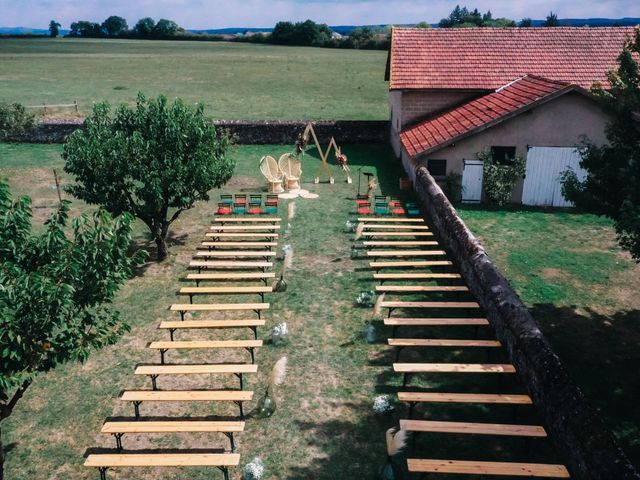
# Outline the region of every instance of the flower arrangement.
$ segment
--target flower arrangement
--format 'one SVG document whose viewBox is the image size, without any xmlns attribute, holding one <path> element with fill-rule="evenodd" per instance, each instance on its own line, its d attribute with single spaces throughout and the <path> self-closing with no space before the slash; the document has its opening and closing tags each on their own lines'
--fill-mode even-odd
<svg viewBox="0 0 640 480">
<path fill-rule="evenodd" d="M 267 418 L 272 416 L 276 409 L 276 402 L 274 397 L 272 396 L 276 386 L 282 385 L 285 379 L 287 364 L 287 357 L 285 356 L 276 362 L 272 370 L 263 396 L 259 401 L 256 407 L 256 416 L 259 418 Z"/>
<path fill-rule="evenodd" d="M 243 469 L 243 480 L 260 480 L 264 474 L 265 470 L 264 465 L 262 461 L 259 457 L 255 457 L 252 461 L 246 464 Z"/>
<path fill-rule="evenodd" d="M 271 336 L 273 344 L 277 346 L 285 342 L 288 334 L 288 328 L 286 322 L 283 322 L 278 324 L 273 327 Z"/>
<path fill-rule="evenodd" d="M 376 295 L 374 291 L 365 291 L 358 294 L 355 302 L 357 306 L 365 308 L 370 308 L 374 306 L 375 300 Z"/>
<path fill-rule="evenodd" d="M 345 233 L 354 233 L 356 229 L 356 222 L 351 221 L 347 221 L 345 224 Z"/>
<path fill-rule="evenodd" d="M 389 395 L 379 395 L 374 398 L 373 407 L 374 412 L 380 415 L 392 412 L 395 408 L 391 402 Z"/>
</svg>

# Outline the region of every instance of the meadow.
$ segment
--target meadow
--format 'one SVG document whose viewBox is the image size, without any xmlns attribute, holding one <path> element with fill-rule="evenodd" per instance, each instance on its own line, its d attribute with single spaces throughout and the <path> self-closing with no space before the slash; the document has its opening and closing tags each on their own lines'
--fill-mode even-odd
<svg viewBox="0 0 640 480">
<path fill-rule="evenodd" d="M 170 98 L 179 97 L 189 102 L 204 102 L 210 115 L 218 119 L 306 119 L 333 119 L 384 120 L 388 118 L 387 84 L 384 80 L 386 52 L 277 46 L 220 42 L 197 42 L 73 39 L 0 39 L 0 101 L 20 102 L 26 105 L 65 104 L 78 100 L 80 116 L 88 113 L 93 103 L 107 99 L 111 104 L 130 103 L 135 100 L 138 90 L 149 96 L 164 94 Z M 51 116 L 74 116 L 74 109 L 48 110 Z"/>
<path fill-rule="evenodd" d="M 283 355 L 288 355 L 290 368 L 286 383 L 277 393 L 278 410 L 270 420 L 249 419 L 246 431 L 237 437 L 243 464 L 260 455 L 267 467 L 266 479 L 302 479 L 371 478 L 384 460 L 384 430 L 407 416 L 405 407 L 397 404 L 395 413 L 383 417 L 373 414 L 372 403 L 375 395 L 396 391 L 402 380 L 389 369 L 394 354 L 382 342 L 387 333 L 379 321 L 374 322 L 380 342 L 370 345 L 361 338 L 365 322 L 371 319 L 371 311 L 353 306 L 358 293 L 372 288 L 371 273 L 364 260 L 350 258 L 352 234 L 344 233 L 345 221 L 350 219 L 357 186 L 356 172 L 361 166 L 379 176 L 383 194 L 396 194 L 400 172 L 389 148 L 381 145 L 345 145 L 356 183 L 348 186 L 334 164 L 335 185 L 311 183 L 320 161 L 313 149 L 303 159 L 303 187 L 321 195 L 318 200 L 299 200 L 290 235 L 283 241 L 294 246 L 294 260 L 287 292 L 268 296 L 272 306 L 260 336 L 265 339 L 274 323 L 286 321 L 290 331 L 289 343 L 282 347 L 267 345 L 258 353 L 259 374 L 246 383 L 259 397 L 270 365 Z M 461 207 L 461 214 L 525 301 L 577 381 L 598 408 L 633 460 L 640 464 L 640 447 L 637 442 L 640 411 L 635 402 L 640 385 L 630 365 L 637 364 L 639 268 L 617 247 L 610 222 L 591 215 L 523 209 L 495 211 Z M 122 389 L 148 387 L 148 379 L 132 378 L 133 366 L 158 359 L 145 348 L 148 341 L 165 338 L 156 328 L 159 320 L 174 318 L 166 307 L 174 302 L 189 260 L 212 218 L 218 193 L 214 191 L 210 203 L 200 203 L 177 221 L 171 232 L 170 257 L 161 264 L 150 262 L 121 290 L 115 304 L 133 329 L 115 345 L 98 352 L 86 363 L 65 365 L 37 378 L 2 431 L 8 445 L 7 478 L 96 479 L 97 472 L 81 467 L 87 447 L 112 447 L 112 439 L 98 433 L 105 416 L 131 415 L 131 405 L 120 405 L 117 396 Z M 14 196 L 28 194 L 34 198 L 34 218 L 41 223 L 51 213 L 57 202 L 52 167 L 61 172 L 60 145 L 0 145 L 0 176 L 9 179 Z M 521 448 L 509 439 L 461 439 L 422 435 L 417 450 L 437 458 L 447 458 L 455 448 L 459 457 L 478 457 L 522 461 Z M 292 146 L 236 146 L 232 152 L 239 166 L 224 192 L 254 191 L 264 185 L 256 166 L 262 154 L 280 155 Z M 511 420 L 511 409 L 494 410 L 481 407 L 434 407 L 423 413 L 425 418 L 444 419 L 476 418 L 507 423 Z M 125 438 L 128 448 L 168 448 L 224 442 L 199 436 L 175 438 L 151 436 Z M 467 352 L 454 348 L 443 357 L 441 351 L 416 355 L 414 359 L 441 361 L 483 361 L 485 352 Z M 431 378 L 411 384 L 436 387 L 442 391 L 460 390 L 460 379 Z M 210 470 L 162 470 L 162 478 L 210 478 Z M 549 461 L 559 454 L 546 442 L 537 445 L 530 459 Z M 132 471 L 110 472 L 109 478 L 158 478 L 160 471 Z M 136 243 L 149 249 L 143 225 L 136 225 Z M 184 411 L 189 414 L 219 412 L 219 406 Z M 524 423 L 538 421 L 534 412 L 525 412 L 519 419 Z M 478 387 L 493 391 L 495 380 L 479 380 Z M 77 214 L 90 208 L 74 199 L 73 212 Z M 522 385 L 506 385 L 510 391 L 522 391 Z M 453 334 L 431 330 L 433 336 Z M 461 339 L 468 331 L 453 332 Z"/>
</svg>

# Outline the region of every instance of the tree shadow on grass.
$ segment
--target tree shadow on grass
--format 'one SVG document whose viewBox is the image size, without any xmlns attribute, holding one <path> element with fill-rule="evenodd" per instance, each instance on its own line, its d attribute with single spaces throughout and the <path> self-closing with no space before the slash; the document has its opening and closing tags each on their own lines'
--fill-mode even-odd
<svg viewBox="0 0 640 480">
<path fill-rule="evenodd" d="M 640 361 L 640 310 L 623 311 L 610 315 L 603 315 L 587 307 L 576 311 L 575 307 L 557 307 L 552 304 L 535 304 L 530 309 L 532 314 L 560 357 L 575 381 L 583 390 L 594 406 L 598 408 L 634 465 L 640 465 L 640 404 L 638 400 L 640 393 L 640 377 L 637 372 Z"/>
</svg>

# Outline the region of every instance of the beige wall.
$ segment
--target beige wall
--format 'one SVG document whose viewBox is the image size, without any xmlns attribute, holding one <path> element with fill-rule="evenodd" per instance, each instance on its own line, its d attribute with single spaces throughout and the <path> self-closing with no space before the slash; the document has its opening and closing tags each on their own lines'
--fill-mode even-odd
<svg viewBox="0 0 640 480">
<path fill-rule="evenodd" d="M 401 122 L 402 108 L 402 97 L 403 91 L 390 91 L 389 95 L 390 111 L 390 141 L 396 157 L 400 157 L 401 152 L 401 148 L 399 136 L 402 127 Z"/>
<path fill-rule="evenodd" d="M 401 98 L 402 107 L 401 128 L 403 129 L 407 126 L 415 123 L 426 118 L 434 113 L 457 106 L 478 96 L 478 92 L 460 91 L 404 91 Z"/>
<path fill-rule="evenodd" d="M 605 128 L 608 118 L 596 102 L 577 93 L 569 93 L 530 111 L 521 114 L 499 125 L 467 138 L 452 146 L 448 146 L 425 156 L 417 156 L 416 160 L 421 163 L 429 159 L 447 159 L 447 173 L 455 172 L 462 174 L 464 159 L 476 159 L 476 153 L 493 146 L 516 146 L 516 154 L 526 159 L 527 146 L 567 147 L 581 145 L 581 135 L 586 135 L 592 143 L 606 144 Z M 520 181 L 514 192 L 513 202 L 521 202 L 523 181 Z"/>
</svg>

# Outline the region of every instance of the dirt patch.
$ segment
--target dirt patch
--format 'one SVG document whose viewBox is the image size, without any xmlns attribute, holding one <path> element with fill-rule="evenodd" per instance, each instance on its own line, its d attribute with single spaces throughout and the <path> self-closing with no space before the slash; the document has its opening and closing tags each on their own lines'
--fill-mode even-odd
<svg viewBox="0 0 640 480">
<path fill-rule="evenodd" d="M 254 190 L 261 190 L 263 182 L 256 177 L 237 175 L 239 176 L 234 176 L 226 183 L 226 188 L 233 188 L 235 189 L 239 188 L 244 189 L 248 188 Z"/>
<path fill-rule="evenodd" d="M 562 270 L 557 268 L 546 268 L 541 271 L 540 276 L 545 279 L 549 280 L 551 279 L 566 278 L 567 274 Z"/>
</svg>

